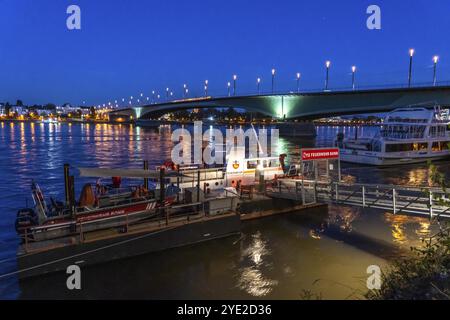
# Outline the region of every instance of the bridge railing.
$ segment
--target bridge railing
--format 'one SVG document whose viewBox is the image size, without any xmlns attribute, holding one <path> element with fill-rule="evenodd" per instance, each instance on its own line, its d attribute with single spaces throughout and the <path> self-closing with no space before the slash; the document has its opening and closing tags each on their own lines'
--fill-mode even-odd
<svg viewBox="0 0 450 320">
<path fill-rule="evenodd" d="M 287 95 L 327 93 L 350 92 L 355 92 L 377 90 L 415 89 L 426 88 L 450 87 L 450 81 L 441 81 L 436 83 L 430 82 L 425 82 L 415 83 L 410 86 L 408 84 L 404 83 L 381 85 L 359 85 L 354 88 L 346 86 L 344 87 L 334 87 L 326 90 L 323 88 L 301 89 L 297 92 L 296 90 L 274 90 L 273 92 L 270 90 L 266 90 L 258 92 L 254 91 L 237 91 L 235 96 L 232 92 L 230 95 L 221 93 L 213 95 L 209 94 L 207 97 L 203 96 L 190 96 L 185 98 L 179 97 L 172 100 L 166 100 L 162 98 L 156 101 L 152 101 L 149 103 L 135 105 L 119 106 L 117 109 L 133 107 L 141 107 L 143 106 L 176 103 L 185 102 L 192 102 L 193 99 L 200 102 L 212 99 L 239 97 L 239 98 L 246 97 Z"/>
</svg>

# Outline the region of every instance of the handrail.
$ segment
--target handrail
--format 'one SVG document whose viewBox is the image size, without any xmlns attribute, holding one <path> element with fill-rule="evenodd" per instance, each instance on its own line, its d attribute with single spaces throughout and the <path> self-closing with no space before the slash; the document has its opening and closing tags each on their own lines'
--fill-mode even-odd
<svg viewBox="0 0 450 320">
<path fill-rule="evenodd" d="M 395 188 L 400 190 L 419 191 L 428 190 L 437 192 L 446 193 L 442 189 L 438 187 L 422 186 L 409 185 L 405 185 L 399 186 L 401 185 L 387 184 L 356 183 L 336 182 L 331 182 L 332 184 L 347 187 L 359 187 L 366 186 L 364 187 L 384 188 L 382 189 L 388 188 L 390 189 Z M 329 185 L 330 182 L 326 181 L 319 181 L 307 179 L 298 180 L 298 184 L 303 182 L 313 184 L 325 185 Z"/>
<path fill-rule="evenodd" d="M 291 90 L 284 90 L 266 91 L 258 93 L 256 92 L 245 92 L 238 95 L 225 95 L 221 94 L 205 97 L 195 97 L 196 102 L 208 101 L 212 99 L 233 98 L 257 97 L 261 96 L 298 95 L 303 95 L 320 93 L 333 94 L 340 93 L 363 92 L 381 90 L 418 89 L 425 88 L 436 89 L 450 87 L 450 81 L 441 81 L 436 83 L 430 82 L 422 82 L 413 84 L 401 83 L 386 85 L 363 85 L 357 86 L 356 90 L 349 86 L 332 88 L 325 90 L 321 88 L 303 89 L 299 92 Z M 185 103 L 189 103 L 193 102 L 191 97 L 190 98 L 182 99 L 159 101 L 148 104 L 133 105 L 132 107 L 140 107 L 154 105 L 154 106 L 172 104 Z M 130 106 L 122 106 L 110 111 L 118 111 L 122 109 L 129 109 Z"/>
</svg>

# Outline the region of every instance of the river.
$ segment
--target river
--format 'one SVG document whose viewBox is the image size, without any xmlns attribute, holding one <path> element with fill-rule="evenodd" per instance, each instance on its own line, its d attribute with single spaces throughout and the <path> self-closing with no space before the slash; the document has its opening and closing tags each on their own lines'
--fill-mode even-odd
<svg viewBox="0 0 450 320">
<path fill-rule="evenodd" d="M 408 253 L 411 246 L 420 245 L 420 238 L 434 233 L 438 228 L 426 218 L 397 215 L 373 209 L 364 209 L 330 205 L 323 219 L 315 219 L 324 212 L 314 212 L 279 216 L 244 223 L 241 235 L 89 267 L 82 269 L 82 290 L 69 291 L 66 287 L 66 273 L 60 273 L 43 276 L 19 282 L 16 276 L 0 278 L 0 298 L 7 299 L 135 298 L 142 299 L 238 299 L 244 298 L 283 299 L 321 298 L 326 299 L 362 299 L 366 291 L 367 267 L 371 265 L 386 267 L 393 261 Z M 170 127 L 142 128 L 130 125 L 90 124 L 47 124 L 0 122 L 0 257 L 0 275 L 17 270 L 15 255 L 19 242 L 14 229 L 15 216 L 18 209 L 30 202 L 30 184 L 32 179 L 38 182 L 47 197 L 63 198 L 63 163 L 69 163 L 73 166 L 140 167 L 143 159 L 149 160 L 151 166 L 157 165 L 169 158 L 172 145 Z M 359 182 L 420 184 L 426 181 L 428 172 L 426 164 L 404 166 L 392 168 L 381 168 L 344 164 L 341 172 Z M 287 152 L 299 147 L 330 146 L 338 130 L 353 135 L 355 128 L 319 126 L 316 139 L 280 138 L 280 150 Z M 440 171 L 450 172 L 447 162 L 438 162 Z M 374 128 L 360 128 L 359 130 L 370 132 Z M 85 181 L 78 178 L 77 189 Z"/>
</svg>

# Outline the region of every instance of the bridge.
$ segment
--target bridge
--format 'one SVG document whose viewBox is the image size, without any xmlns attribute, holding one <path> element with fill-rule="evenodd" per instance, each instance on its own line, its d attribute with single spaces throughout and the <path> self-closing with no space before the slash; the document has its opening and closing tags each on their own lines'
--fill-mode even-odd
<svg viewBox="0 0 450 320">
<path fill-rule="evenodd" d="M 217 97 L 207 97 L 178 100 L 139 106 L 109 112 L 114 117 L 134 117 L 132 119 L 151 118 L 152 114 L 161 114 L 161 112 L 171 112 L 196 108 L 215 108 L 224 107 L 241 108 L 251 112 L 256 112 L 279 119 L 314 119 L 340 115 L 389 111 L 401 107 L 424 104 L 436 104 L 446 107 L 450 106 L 450 85 L 440 86 L 406 87 L 377 89 L 311 92 L 237 96 Z"/>
</svg>

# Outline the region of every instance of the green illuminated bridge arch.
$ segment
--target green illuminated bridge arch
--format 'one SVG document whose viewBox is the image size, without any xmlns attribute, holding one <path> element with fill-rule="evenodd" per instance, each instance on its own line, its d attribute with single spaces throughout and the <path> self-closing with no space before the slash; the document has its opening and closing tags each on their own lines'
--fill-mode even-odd
<svg viewBox="0 0 450 320">
<path fill-rule="evenodd" d="M 181 100 L 164 103 L 152 104 L 113 111 L 109 114 L 120 116 L 132 116 L 136 119 L 144 117 L 151 117 L 152 113 L 170 112 L 196 108 L 209 108 L 226 107 L 241 108 L 253 112 L 258 112 L 275 118 L 298 119 L 313 119 L 340 115 L 388 111 L 400 107 L 404 107 L 412 105 L 428 104 L 429 105 L 436 104 L 446 107 L 450 107 L 450 86 L 441 86 L 437 87 L 400 88 L 346 91 L 335 91 L 293 94 L 295 93 L 264 95 L 259 95 L 224 97 L 211 97 Z"/>
</svg>

